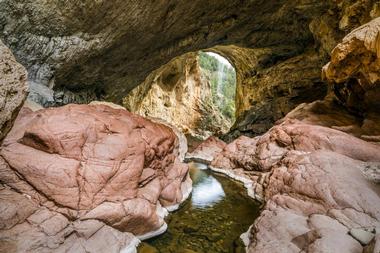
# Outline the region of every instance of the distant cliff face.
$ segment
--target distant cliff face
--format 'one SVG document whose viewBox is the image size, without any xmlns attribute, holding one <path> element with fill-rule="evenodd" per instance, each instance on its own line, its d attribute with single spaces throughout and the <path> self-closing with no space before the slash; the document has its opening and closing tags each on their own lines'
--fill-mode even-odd
<svg viewBox="0 0 380 253">
<path fill-rule="evenodd" d="M 149 75 L 145 81 L 129 93 L 123 100 L 123 105 L 130 111 L 144 116 L 164 119 L 170 123 L 175 125 L 185 133 L 196 137 L 205 138 L 216 133 L 225 133 L 229 128 L 229 122 L 221 114 L 213 104 L 210 82 L 202 75 L 198 60 L 197 53 L 189 53 L 176 58 Z"/>
<path fill-rule="evenodd" d="M 186 53 L 208 48 L 223 54 L 235 65 L 237 72 L 237 94 L 236 98 L 237 122 L 234 128 L 236 134 L 259 134 L 269 128 L 276 121 L 300 103 L 324 97 L 327 89 L 321 80 L 320 69 L 328 61 L 330 52 L 344 35 L 353 29 L 380 15 L 379 3 L 375 0 L 310 1 L 300 0 L 209 1 L 206 6 L 202 0 L 169 2 L 165 1 L 90 1 L 23 1 L 6 0 L 0 2 L 0 37 L 27 69 L 35 91 L 44 94 L 42 100 L 49 104 L 82 103 L 101 98 L 119 103 L 134 88 L 146 79 L 149 73 L 177 57 Z M 44 96 L 50 97 L 46 102 Z"/>
</svg>

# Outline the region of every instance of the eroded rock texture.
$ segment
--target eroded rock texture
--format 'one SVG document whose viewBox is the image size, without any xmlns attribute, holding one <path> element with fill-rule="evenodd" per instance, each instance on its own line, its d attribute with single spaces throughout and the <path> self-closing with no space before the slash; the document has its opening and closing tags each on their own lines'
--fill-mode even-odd
<svg viewBox="0 0 380 253">
<path fill-rule="evenodd" d="M 0 41 L 0 143 L 9 131 L 19 111 L 22 106 L 27 94 L 27 86 L 26 82 L 27 74 L 25 68 L 20 64 L 16 61 L 11 51 Z"/>
<path fill-rule="evenodd" d="M 354 118 L 337 105 L 326 102 L 315 102 L 311 104 L 303 104 L 285 118 L 282 123 L 274 127 L 264 135 L 253 138 L 243 136 L 228 145 L 213 159 L 212 166 L 246 183 L 253 196 L 266 202 L 263 211 L 250 230 L 248 252 L 362 252 L 366 244 L 362 245 L 356 237 L 348 233 L 355 228 L 360 231 L 368 230 L 374 238 L 376 230 L 379 234 L 380 218 L 380 186 L 375 184 L 379 179 L 380 164 L 379 119 L 370 119 L 366 122 L 374 120 L 375 124 L 363 126 L 360 119 Z M 377 136 L 368 136 L 368 131 Z M 359 136 L 373 141 L 365 141 Z M 378 245 L 379 241 L 372 242 Z"/>
<path fill-rule="evenodd" d="M 380 247 L 379 235 L 380 231 L 380 137 L 380 111 L 368 109 L 365 114 L 358 116 L 349 113 L 350 105 L 344 102 L 341 97 L 330 94 L 325 100 L 300 105 L 266 133 L 254 138 L 242 136 L 230 143 L 220 152 L 215 154 L 211 166 L 216 170 L 227 174 L 244 182 L 252 196 L 265 202 L 263 211 L 248 233 L 250 241 L 247 246 L 249 252 L 377 252 Z M 357 86 L 364 85 L 363 90 L 351 85 L 347 97 L 363 95 L 362 90 L 371 91 L 378 88 L 377 75 L 378 69 L 370 67 L 377 64 L 377 56 L 370 49 L 377 48 L 378 38 L 377 19 L 349 34 L 333 51 L 332 61 L 324 69 L 326 76 L 331 80 L 354 80 Z M 363 99 L 356 102 L 362 105 L 374 100 Z M 357 44 L 358 55 L 349 49 Z M 340 86 L 342 82 L 336 81 L 333 85 Z"/>
<path fill-rule="evenodd" d="M 250 2 L 232 1 L 227 2 L 213 1 L 205 5 L 203 1 L 183 1 L 172 3 L 168 1 L 159 2 L 145 1 L 126 2 L 122 1 L 72 1 L 65 3 L 56 0 L 47 2 L 23 1 L 1 1 L 1 36 L 14 51 L 23 64 L 28 67 L 30 79 L 50 87 L 59 86 L 74 89 L 95 86 L 108 90 L 107 95 L 120 101 L 123 95 L 141 82 L 150 72 L 171 59 L 184 53 L 221 44 L 229 44 L 238 43 L 242 45 L 260 47 L 278 38 L 277 44 L 286 44 L 298 38 L 304 42 L 311 38 L 307 25 L 302 19 L 312 12 L 323 12 L 328 5 L 314 0 L 307 5 L 300 1 L 254 1 Z M 294 22 L 289 24 L 293 29 L 284 26 L 286 20 Z M 290 33 L 286 36 L 279 35 L 285 31 Z"/>
<path fill-rule="evenodd" d="M 215 156 L 219 153 L 225 148 L 227 144 L 221 140 L 216 137 L 212 136 L 203 141 L 191 152 L 187 153 L 185 158 L 186 160 L 205 164 L 209 165 L 213 160 Z"/>
<path fill-rule="evenodd" d="M 149 75 L 144 82 L 134 89 L 123 100 L 123 105 L 131 112 L 147 117 L 161 118 L 170 123 L 178 127 L 183 133 L 201 138 L 205 138 L 214 133 L 219 134 L 224 133 L 228 131 L 228 122 L 216 108 L 213 104 L 212 99 L 211 85 L 208 80 L 203 77 L 198 61 L 197 53 L 189 53 L 174 59 Z"/>
<path fill-rule="evenodd" d="M 378 18 L 356 29 L 346 36 L 343 40 L 332 52 L 331 61 L 323 68 L 323 73 L 327 81 L 331 83 L 335 94 L 344 105 L 353 111 L 359 113 L 364 113 L 369 111 L 376 112 L 380 111 L 380 22 L 380 18 Z"/>
<path fill-rule="evenodd" d="M 56 0 L 46 2 L 5 0 L 0 3 L 0 36 L 14 52 L 18 60 L 27 67 L 30 80 L 36 84 L 34 89 L 48 95 L 47 105 L 52 103 L 85 102 L 101 97 L 118 102 L 147 77 L 150 72 L 182 54 L 217 46 L 231 46 L 226 50 L 216 47 L 217 52 L 223 53 L 236 66 L 238 82 L 236 135 L 243 133 L 253 135 L 263 133 L 275 122 L 300 103 L 323 98 L 326 88 L 321 82 L 319 71 L 321 66 L 327 62 L 329 53 L 345 34 L 380 14 L 378 0 L 355 1 L 351 0 L 335 1 L 300 0 L 262 1 L 208 1 L 206 5 L 203 0 L 189 1 L 72 1 L 64 2 Z M 41 88 L 41 85 L 55 91 L 51 93 Z"/>
<path fill-rule="evenodd" d="M 123 109 L 117 109 L 101 104 L 92 105 L 68 105 L 63 107 L 33 111 L 28 108 L 22 108 L 13 128 L 4 141 L 0 153 L 0 174 L 1 190 L 0 205 L 3 209 L 1 216 L 0 244 L 6 246 L 12 252 L 38 252 L 63 251 L 80 252 L 79 248 L 83 251 L 99 252 L 107 247 L 107 252 L 116 252 L 136 242 L 133 235 L 141 235 L 165 228 L 163 217 L 167 211 L 162 206 L 169 208 L 178 204 L 190 193 L 191 185 L 187 165 L 182 163 L 179 158 L 179 140 L 171 129 L 133 114 Z M 103 235 L 106 239 L 99 240 Z"/>
<path fill-rule="evenodd" d="M 248 46 L 243 43 L 238 43 L 233 46 L 217 46 L 212 48 L 216 52 L 228 58 L 234 65 L 237 72 L 236 122 L 228 135 L 223 136 L 223 139 L 229 142 L 241 135 L 254 136 L 265 133 L 276 121 L 282 118 L 299 104 L 305 102 L 311 102 L 324 97 L 327 91 L 327 86 L 321 79 L 320 69 L 330 58 L 331 51 L 347 33 L 372 19 L 380 16 L 380 6 L 376 1 L 325 1 L 319 5 L 314 2 L 295 1 L 284 5 L 281 10 L 272 14 L 279 20 L 275 22 L 277 28 L 269 30 L 266 24 L 268 17 L 262 19 L 262 27 L 256 31 L 252 32 L 252 36 L 261 34 L 263 37 L 253 40 L 257 43 Z M 292 29 L 298 29 L 297 35 L 288 31 Z M 288 30 L 280 32 L 282 25 L 286 26 Z M 288 41 L 284 36 L 291 36 L 294 41 Z M 293 6 L 293 11 L 287 10 L 288 6 Z M 283 19 L 278 17 L 282 15 L 288 15 Z M 298 19 L 303 16 L 303 21 Z M 304 27 L 305 22 L 309 27 Z M 316 7 L 312 11 L 311 6 Z"/>
</svg>

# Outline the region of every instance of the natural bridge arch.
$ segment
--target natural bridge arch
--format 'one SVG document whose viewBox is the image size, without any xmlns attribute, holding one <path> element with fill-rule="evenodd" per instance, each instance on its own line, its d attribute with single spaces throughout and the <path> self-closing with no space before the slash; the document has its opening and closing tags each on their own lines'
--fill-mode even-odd
<svg viewBox="0 0 380 253">
<path fill-rule="evenodd" d="M 154 71 L 138 86 L 129 93 L 123 100 L 123 105 L 129 110 L 144 116 L 158 118 L 162 118 L 176 126 L 186 134 L 196 138 L 203 139 L 216 134 L 220 135 L 228 132 L 235 120 L 236 73 L 234 67 L 224 58 L 221 55 L 213 53 L 209 50 L 187 53 L 173 59 L 168 63 Z"/>
<path fill-rule="evenodd" d="M 49 1 L 49 3 L 4 1 L 1 4 L 1 17 L 0 26 L 3 31 L 0 36 L 15 54 L 16 58 L 28 69 L 29 79 L 37 88 L 31 87 L 31 91 L 37 93 L 44 87 L 52 88 L 55 93 L 43 92 L 42 96 L 48 93 L 50 97 L 47 104 L 86 103 L 90 100 L 99 99 L 120 103 L 123 97 L 146 78 L 151 72 L 175 58 L 186 53 L 210 48 L 231 60 L 241 72 L 237 73 L 238 89 L 236 98 L 238 122 L 253 121 L 245 117 L 246 110 L 276 111 L 275 115 L 271 112 L 268 119 L 261 119 L 259 124 L 269 125 L 300 102 L 305 102 L 304 98 L 299 98 L 285 106 L 287 98 L 283 95 L 282 108 L 268 109 L 279 93 L 286 94 L 291 88 L 291 83 L 298 82 L 297 92 L 314 84 L 319 84 L 321 66 L 328 60 L 327 53 L 331 49 L 331 45 L 325 45 L 320 23 L 321 17 L 326 20 L 327 26 L 336 29 L 337 24 L 328 22 L 328 9 L 335 10 L 336 2 L 313 1 L 308 6 L 299 1 L 215 1 L 197 1 L 180 1 L 170 4 L 165 1 L 134 1 L 130 2 L 116 1 L 82 1 L 79 6 L 76 1 L 67 2 L 64 7 L 60 1 Z M 277 76 L 287 91 L 275 91 L 268 97 L 266 90 L 272 90 L 273 83 L 265 80 L 266 75 Z M 307 66 L 308 77 L 308 84 L 300 75 L 292 74 L 292 80 L 282 78 L 282 73 L 289 77 L 291 72 L 305 73 L 303 66 Z M 280 64 L 290 60 L 293 67 L 288 67 L 287 73 L 283 73 Z M 234 50 L 231 45 L 235 45 L 243 50 Z M 240 126 L 240 131 L 247 127 Z M 297 93 L 290 96 L 297 97 Z"/>
<path fill-rule="evenodd" d="M 0 252 L 134 252 L 142 240 L 137 252 L 311 252 L 379 252 L 380 196 L 380 4 L 378 0 L 265 0 L 191 0 L 132 0 L 48 0 L 0 0 Z M 218 70 L 226 68 L 208 57 L 213 53 L 228 59 L 237 72 L 224 79 Z M 234 114 L 230 104 L 236 105 L 236 120 L 230 130 L 224 125 L 226 116 Z M 210 137 L 201 142 L 196 138 L 187 138 L 183 135 Z M 241 181 L 240 185 L 216 173 Z M 236 89 L 230 82 L 236 78 Z M 254 203 L 250 198 L 264 203 Z"/>
<path fill-rule="evenodd" d="M 346 32 L 370 20 L 374 1 L 369 0 L 357 10 L 348 0 L 339 5 L 334 1 L 312 1 L 305 5 L 303 1 L 282 0 L 278 1 L 220 1 L 214 0 L 206 3 L 202 0 L 169 2 L 165 1 L 79 1 L 70 1 L 63 4 L 57 0 L 42 3 L 34 1 L 17 1 L 7 0 L 0 3 L 0 37 L 14 53 L 18 61 L 27 67 L 31 94 L 46 106 L 70 103 L 87 103 L 97 98 L 118 103 L 153 71 L 185 53 L 208 49 L 213 50 L 229 59 L 236 66 L 238 88 L 236 98 L 237 121 L 234 128 L 239 132 L 261 133 L 298 104 L 323 97 L 326 87 L 321 82 L 320 69 L 329 59 L 329 53 Z M 342 22 L 338 23 L 334 17 L 341 17 Z M 309 92 L 316 88 L 318 92 Z"/>
</svg>

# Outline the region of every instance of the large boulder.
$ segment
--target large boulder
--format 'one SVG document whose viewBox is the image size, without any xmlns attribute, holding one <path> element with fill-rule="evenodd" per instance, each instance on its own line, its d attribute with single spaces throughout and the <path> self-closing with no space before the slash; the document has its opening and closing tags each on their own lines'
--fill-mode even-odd
<svg viewBox="0 0 380 253">
<path fill-rule="evenodd" d="M 27 94 L 27 82 L 26 84 L 27 74 L 25 68 L 20 64 L 16 61 L 12 53 L 0 40 L 0 109 L 0 143 L 6 135 L 11 128 L 15 119 L 19 111 L 22 106 Z"/>
<path fill-rule="evenodd" d="M 265 202 L 263 210 L 249 232 L 248 252 L 299 252 L 303 250 L 307 252 L 362 252 L 366 244 L 348 232 L 354 229 L 368 233 L 373 238 L 380 225 L 380 185 L 375 183 L 379 181 L 380 163 L 380 140 L 373 136 L 368 136 L 368 129 L 377 130 L 361 125 L 361 120 L 344 113 L 344 107 L 339 111 L 340 117 L 336 116 L 337 108 L 332 107 L 326 102 L 316 102 L 309 105 L 302 105 L 264 135 L 254 138 L 242 137 L 227 145 L 215 158 L 212 163 L 212 168 L 238 179 L 243 179 L 254 197 Z"/>
<path fill-rule="evenodd" d="M 354 111 L 360 113 L 371 111 L 375 112 L 380 110 L 380 22 L 380 18 L 378 18 L 354 30 L 344 38 L 342 42 L 337 45 L 332 52 L 331 60 L 323 69 L 323 74 L 326 80 L 332 85 L 334 92 L 338 98 L 345 106 Z"/>
<path fill-rule="evenodd" d="M 28 108 L 23 108 L 12 130 L 4 141 L 0 153 L 0 180 L 2 184 L 1 206 L 5 209 L 1 216 L 0 244 L 6 241 L 8 246 L 16 251 L 31 251 L 42 248 L 46 251 L 62 249 L 66 247 L 80 244 L 82 248 L 96 247 L 87 241 L 97 239 L 92 234 L 112 232 L 113 238 L 120 237 L 112 252 L 118 252 L 135 241 L 133 235 L 143 238 L 164 231 L 166 227 L 163 218 L 167 212 L 165 208 L 170 209 L 177 205 L 187 197 L 191 188 L 191 180 L 188 174 L 188 167 L 179 158 L 179 141 L 175 133 L 167 126 L 153 122 L 131 113 L 124 109 L 114 108 L 104 104 L 92 105 L 69 105 L 62 107 L 33 111 Z M 68 241 L 63 239 L 71 231 L 91 230 L 88 235 L 79 233 Z M 42 227 L 45 229 L 37 234 L 18 232 Z M 43 243 L 48 236 L 57 236 L 55 243 Z M 29 236 L 37 237 L 38 241 L 23 243 Z M 44 212 L 42 216 L 35 213 Z"/>
<path fill-rule="evenodd" d="M 333 50 L 331 60 L 323 69 L 324 78 L 330 82 L 334 92 L 321 101 L 300 105 L 266 133 L 255 138 L 241 137 L 229 144 L 215 156 L 212 165 L 214 169 L 245 180 L 251 195 L 266 202 L 261 214 L 247 234 L 250 240 L 247 246 L 248 252 L 376 252 L 379 247 L 380 206 L 380 146 L 379 83 L 380 19 L 378 18 L 355 30 L 344 38 L 342 42 Z M 354 110 L 355 114 L 347 113 Z"/>
</svg>

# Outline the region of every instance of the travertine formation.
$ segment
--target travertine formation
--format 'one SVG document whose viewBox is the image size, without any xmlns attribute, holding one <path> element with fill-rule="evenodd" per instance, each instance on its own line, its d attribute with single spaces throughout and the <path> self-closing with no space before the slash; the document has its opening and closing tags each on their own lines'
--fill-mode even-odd
<svg viewBox="0 0 380 253">
<path fill-rule="evenodd" d="M 144 82 L 130 92 L 123 100 L 123 105 L 131 112 L 147 117 L 161 118 L 179 128 L 185 134 L 195 136 L 199 138 L 206 138 L 212 134 L 224 133 L 228 131 L 229 123 L 216 108 L 212 102 L 211 84 L 203 77 L 198 61 L 198 57 L 197 53 L 189 53 L 174 59 L 149 75 Z"/>
<path fill-rule="evenodd" d="M 331 61 L 324 67 L 323 72 L 325 78 L 332 86 L 336 95 L 345 106 L 357 113 L 365 113 L 370 111 L 379 113 L 380 107 L 380 17 L 352 31 L 332 52 Z"/>
<path fill-rule="evenodd" d="M 63 107 L 33 111 L 28 108 L 23 108 L 12 130 L 4 141 L 0 153 L 0 180 L 1 184 L 0 205 L 3 209 L 0 213 L 0 245 L 4 245 L 12 251 L 25 252 L 76 251 L 78 246 L 83 251 L 92 247 L 97 252 L 109 244 L 115 244 L 106 252 L 118 252 L 128 246 L 134 247 L 135 241 L 133 234 L 144 238 L 156 231 L 164 232 L 166 225 L 163 218 L 167 212 L 162 206 L 171 209 L 186 198 L 191 189 L 191 179 L 189 178 L 187 165 L 182 163 L 179 158 L 179 140 L 171 129 L 165 126 L 148 120 L 124 110 L 101 104 L 91 105 L 68 105 Z M 92 241 L 102 237 L 109 238 L 109 242 L 100 240 L 93 245 Z"/>
<path fill-rule="evenodd" d="M 207 48 L 228 58 L 237 70 L 237 121 L 227 141 L 246 133 L 229 144 L 212 138 L 200 145 L 191 158 L 201 157 L 215 169 L 244 182 L 251 196 L 265 202 L 262 213 L 248 232 L 247 252 L 380 252 L 380 246 L 380 103 L 380 39 L 380 3 L 375 0 L 349 0 L 209 1 L 207 5 L 202 0 L 169 2 L 163 1 L 78 1 L 23 1 L 5 0 L 0 2 L 0 37 L 28 70 L 33 99 L 46 106 L 88 101 L 101 97 L 119 102 L 155 69 L 164 80 L 156 80 L 138 89 L 145 89 L 154 83 L 156 92 L 172 90 L 166 100 L 179 106 L 186 87 L 178 84 L 179 77 L 162 65 L 183 54 Z M 123 109 L 97 103 L 92 105 L 70 105 L 53 109 L 32 110 L 23 108 L 12 130 L 4 140 L 0 150 L 0 252 L 127 252 L 134 249 L 138 241 L 135 236 L 146 238 L 165 229 L 164 217 L 167 209 L 174 209 L 187 195 L 191 187 L 187 167 L 182 161 L 184 147 L 170 127 L 137 116 Z M 16 62 L 7 48 L 0 44 L 0 141 L 8 131 L 26 95 L 25 70 Z M 327 84 L 321 79 L 320 68 L 329 60 L 331 51 L 331 61 L 323 68 L 323 76 L 333 92 L 325 100 L 305 104 L 326 96 Z M 131 99 L 130 106 L 137 106 L 136 100 Z M 191 73 L 191 69 L 183 68 L 182 73 Z M 194 105 L 195 101 L 187 101 L 186 105 Z M 341 44 L 336 45 L 350 31 Z M 182 109 L 171 117 L 178 117 Z M 178 92 L 172 87 L 179 87 L 182 91 Z"/>
<path fill-rule="evenodd" d="M 237 71 L 237 94 L 236 98 L 237 120 L 232 137 L 243 134 L 252 135 L 262 134 L 287 113 L 301 103 L 323 98 L 326 92 L 326 85 L 321 82 L 319 70 L 329 59 L 330 52 L 342 37 L 353 29 L 380 15 L 380 8 L 377 0 L 345 0 L 339 1 L 297 0 L 241 1 L 237 0 L 223 1 L 213 0 L 206 3 L 202 0 L 169 2 L 144 0 L 136 1 L 75 0 L 63 2 L 59 0 L 43 1 L 44 2 L 4 0 L 0 4 L 0 37 L 14 52 L 17 58 L 28 70 L 34 98 L 45 105 L 72 103 L 87 103 L 95 99 L 104 98 L 118 103 L 152 72 L 178 56 L 202 49 L 212 49 L 226 56 L 234 65 Z"/>
<path fill-rule="evenodd" d="M 16 61 L 12 53 L 0 40 L 0 143 L 6 135 L 11 128 L 16 117 L 26 97 L 27 93 L 27 87 L 26 80 L 27 74 L 25 68 L 20 64 Z"/>
</svg>

